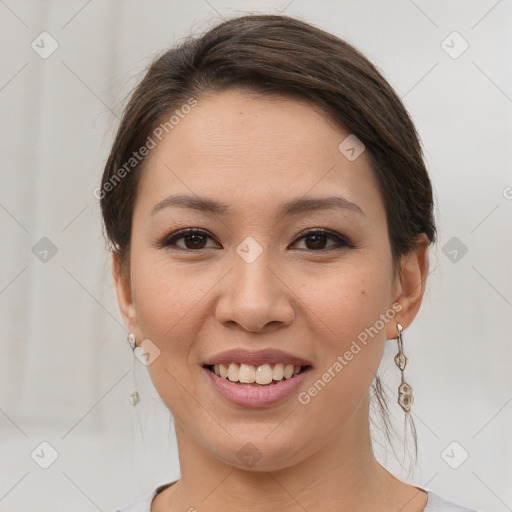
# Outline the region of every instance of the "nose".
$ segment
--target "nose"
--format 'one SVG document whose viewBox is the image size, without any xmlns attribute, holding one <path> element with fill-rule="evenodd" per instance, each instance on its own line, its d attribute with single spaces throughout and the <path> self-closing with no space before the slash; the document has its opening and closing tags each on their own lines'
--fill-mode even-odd
<svg viewBox="0 0 512 512">
<path fill-rule="evenodd" d="M 216 316 L 219 322 L 231 327 L 237 325 L 245 330 L 252 332 L 258 332 L 276 329 L 291 324 L 295 314 L 292 302 L 293 293 L 275 265 L 264 254 L 269 251 L 264 251 L 256 260 L 249 263 L 237 254 L 234 255 L 233 267 L 224 280 L 220 298 L 217 303 Z"/>
</svg>

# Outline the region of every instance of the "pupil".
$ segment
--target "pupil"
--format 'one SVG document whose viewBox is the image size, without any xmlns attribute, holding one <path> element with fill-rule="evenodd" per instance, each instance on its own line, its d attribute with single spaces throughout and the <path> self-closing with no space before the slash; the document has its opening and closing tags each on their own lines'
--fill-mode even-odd
<svg viewBox="0 0 512 512">
<path fill-rule="evenodd" d="M 311 235 L 308 239 L 309 241 L 313 240 L 313 244 L 307 243 L 308 248 L 317 249 L 321 249 L 325 245 L 325 241 L 326 237 L 323 235 Z M 310 246 L 313 245 L 313 247 Z"/>
<path fill-rule="evenodd" d="M 187 238 L 189 243 L 186 245 L 192 245 L 192 247 L 188 247 L 188 248 L 197 249 L 201 249 L 204 244 L 204 236 L 196 234 L 192 235 L 189 235 Z M 198 243 L 200 247 L 197 246 Z M 203 243 L 203 245 L 200 244 Z"/>
</svg>

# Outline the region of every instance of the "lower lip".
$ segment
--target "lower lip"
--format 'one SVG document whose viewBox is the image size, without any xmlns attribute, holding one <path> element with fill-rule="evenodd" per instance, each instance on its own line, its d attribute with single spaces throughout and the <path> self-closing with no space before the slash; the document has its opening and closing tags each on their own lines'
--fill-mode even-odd
<svg viewBox="0 0 512 512">
<path fill-rule="evenodd" d="M 290 379 L 283 379 L 274 384 L 254 386 L 234 383 L 227 379 L 219 376 L 207 369 L 203 368 L 216 390 L 226 399 L 233 404 L 249 408 L 266 407 L 274 405 L 284 400 L 294 393 L 306 377 L 311 368 L 305 370 Z"/>
</svg>

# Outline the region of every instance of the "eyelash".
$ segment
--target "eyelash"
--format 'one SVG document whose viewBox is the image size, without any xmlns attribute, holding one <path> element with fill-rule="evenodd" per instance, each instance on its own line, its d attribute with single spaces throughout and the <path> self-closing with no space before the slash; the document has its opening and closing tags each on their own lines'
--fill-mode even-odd
<svg viewBox="0 0 512 512">
<path fill-rule="evenodd" d="M 338 247 L 333 246 L 323 249 L 305 249 L 311 252 L 326 252 L 337 249 L 346 248 L 354 248 L 353 244 L 345 237 L 335 232 L 325 229 L 310 229 L 300 233 L 295 240 L 294 243 L 312 236 L 318 235 L 335 240 Z M 202 251 L 210 248 L 193 249 L 178 247 L 175 244 L 176 241 L 195 235 L 205 236 L 214 239 L 209 233 L 201 229 L 193 228 L 186 228 L 177 231 L 167 236 L 155 245 L 159 248 L 170 248 L 190 252 L 194 252 Z"/>
</svg>

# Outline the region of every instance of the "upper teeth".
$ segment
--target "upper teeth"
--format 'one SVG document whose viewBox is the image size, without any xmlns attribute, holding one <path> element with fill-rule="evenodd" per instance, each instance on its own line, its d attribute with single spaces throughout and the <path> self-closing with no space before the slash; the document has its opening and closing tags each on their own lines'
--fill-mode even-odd
<svg viewBox="0 0 512 512">
<path fill-rule="evenodd" d="M 233 382 L 249 383 L 270 384 L 273 380 L 278 381 L 282 380 L 283 378 L 288 379 L 300 372 L 302 366 L 295 366 L 292 364 L 286 364 L 278 363 L 274 365 L 268 364 L 257 366 L 246 364 L 229 363 L 231 364 L 215 364 L 214 367 L 215 374 L 223 378 L 227 378 Z"/>
</svg>

